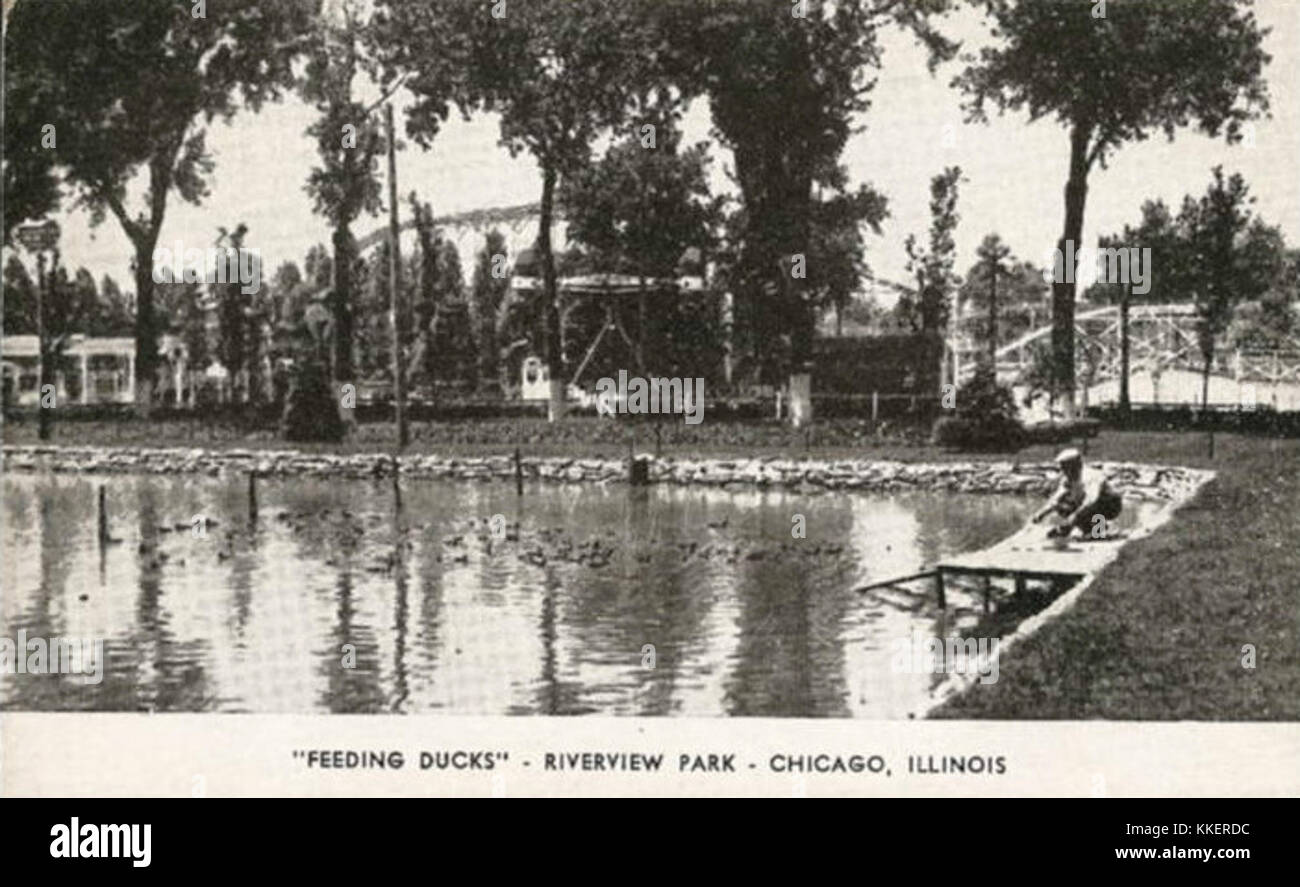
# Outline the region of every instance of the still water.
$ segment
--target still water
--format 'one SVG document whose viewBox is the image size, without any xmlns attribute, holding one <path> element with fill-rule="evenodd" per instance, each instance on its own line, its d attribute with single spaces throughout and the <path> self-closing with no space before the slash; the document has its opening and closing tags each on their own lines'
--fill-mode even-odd
<svg viewBox="0 0 1300 887">
<path fill-rule="evenodd" d="M 397 498 L 390 481 L 261 480 L 258 515 L 251 525 L 243 477 L 27 475 L 3 477 L 0 637 L 102 638 L 107 662 L 98 685 L 70 675 L 0 674 L 0 707 L 25 710 L 681 715 L 901 717 L 924 699 L 936 675 L 895 673 L 890 664 L 900 638 L 967 632 L 978 617 L 974 599 L 951 592 L 946 617 L 931 606 L 861 596 L 852 590 L 864 582 L 910 572 L 947 554 L 980 548 L 1014 531 L 1037 503 L 1018 497 L 934 493 L 817 495 L 670 487 L 530 485 L 520 499 L 510 484 L 407 480 Z M 97 539 L 97 488 L 106 487 L 112 545 Z M 796 515 L 803 515 L 807 538 L 792 538 Z M 191 530 L 196 514 L 209 520 L 205 537 Z"/>
</svg>

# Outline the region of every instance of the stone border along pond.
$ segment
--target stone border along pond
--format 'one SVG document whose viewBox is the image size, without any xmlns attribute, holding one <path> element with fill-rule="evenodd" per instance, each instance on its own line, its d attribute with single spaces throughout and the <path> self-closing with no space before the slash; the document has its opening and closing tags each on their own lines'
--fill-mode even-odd
<svg viewBox="0 0 1300 887">
<path fill-rule="evenodd" d="M 850 490 L 871 492 L 913 490 L 1045 495 L 1056 485 L 1058 472 L 1054 463 L 986 462 L 917 463 L 873 460 L 806 461 L 768 457 L 745 459 L 679 459 L 641 455 L 649 464 L 649 482 L 729 488 L 775 488 L 805 494 Z M 4 446 L 0 470 L 72 473 L 217 474 L 257 472 L 260 477 L 281 478 L 298 476 L 364 478 L 391 477 L 397 464 L 391 455 L 382 453 L 342 455 L 306 453 L 290 450 L 255 451 L 171 448 L 23 446 Z M 1210 474 L 1192 469 L 1124 463 L 1093 463 L 1104 471 L 1125 499 L 1171 504 L 1186 500 Z M 402 477 L 473 480 L 513 480 L 515 469 L 513 456 L 461 457 L 410 454 L 399 459 Z M 627 483 L 627 460 L 555 458 L 522 458 L 524 478 L 569 483 Z"/>
</svg>

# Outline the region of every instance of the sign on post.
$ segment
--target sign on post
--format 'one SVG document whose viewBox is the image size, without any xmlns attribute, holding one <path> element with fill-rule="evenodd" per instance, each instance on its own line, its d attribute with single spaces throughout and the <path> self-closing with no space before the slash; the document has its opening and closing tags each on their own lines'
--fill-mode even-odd
<svg viewBox="0 0 1300 887">
<path fill-rule="evenodd" d="M 54 249 L 57 244 L 60 233 L 60 226 L 53 220 L 49 220 L 43 223 L 25 223 L 17 229 L 16 235 L 20 243 L 29 251 L 36 252 Z"/>
</svg>

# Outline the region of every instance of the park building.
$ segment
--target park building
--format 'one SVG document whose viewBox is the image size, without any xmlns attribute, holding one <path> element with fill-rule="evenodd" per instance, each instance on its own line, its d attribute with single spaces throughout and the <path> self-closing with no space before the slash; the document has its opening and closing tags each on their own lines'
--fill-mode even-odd
<svg viewBox="0 0 1300 887">
<path fill-rule="evenodd" d="M 55 388 L 56 404 L 86 405 L 133 404 L 136 396 L 135 369 L 136 353 L 134 337 L 95 337 L 76 334 L 70 336 L 47 375 Z M 193 406 L 197 388 L 205 384 L 219 385 L 225 378 L 224 369 L 210 367 L 203 372 L 193 371 L 189 365 L 187 349 L 179 337 L 166 333 L 159 338 L 160 362 L 156 392 L 161 403 L 183 406 Z M 3 336 L 0 346 L 0 364 L 3 370 L 3 396 L 5 406 L 35 407 L 40 403 L 38 338 L 34 335 Z"/>
</svg>

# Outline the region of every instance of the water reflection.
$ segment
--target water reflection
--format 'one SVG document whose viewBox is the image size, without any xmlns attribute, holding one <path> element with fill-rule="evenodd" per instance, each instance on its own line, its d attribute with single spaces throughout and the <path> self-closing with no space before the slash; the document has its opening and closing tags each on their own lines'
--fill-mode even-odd
<svg viewBox="0 0 1300 887">
<path fill-rule="evenodd" d="M 109 658 L 103 683 L 91 686 L 78 676 L 0 675 L 0 705 L 13 709 L 182 711 L 363 712 L 900 717 L 925 696 L 933 676 L 891 673 L 891 643 L 916 628 L 941 635 L 965 619 L 960 592 L 946 617 L 929 607 L 890 606 L 851 591 L 864 581 L 907 572 L 946 554 L 983 546 L 1013 531 L 1035 503 L 1019 498 L 941 494 L 810 496 L 763 491 L 567 486 L 530 486 L 521 501 L 506 484 L 405 481 L 398 496 L 390 481 L 261 481 L 257 523 L 249 523 L 244 478 L 12 476 L 4 477 L 2 635 L 103 637 Z M 99 484 L 107 487 L 112 533 L 122 541 L 101 550 L 95 531 L 95 496 Z M 509 521 L 509 539 L 493 540 L 488 522 L 495 513 Z M 205 537 L 189 531 L 195 514 L 210 519 Z M 791 537 L 793 515 L 804 515 L 806 539 Z M 653 668 L 642 656 L 653 645 Z"/>
</svg>

